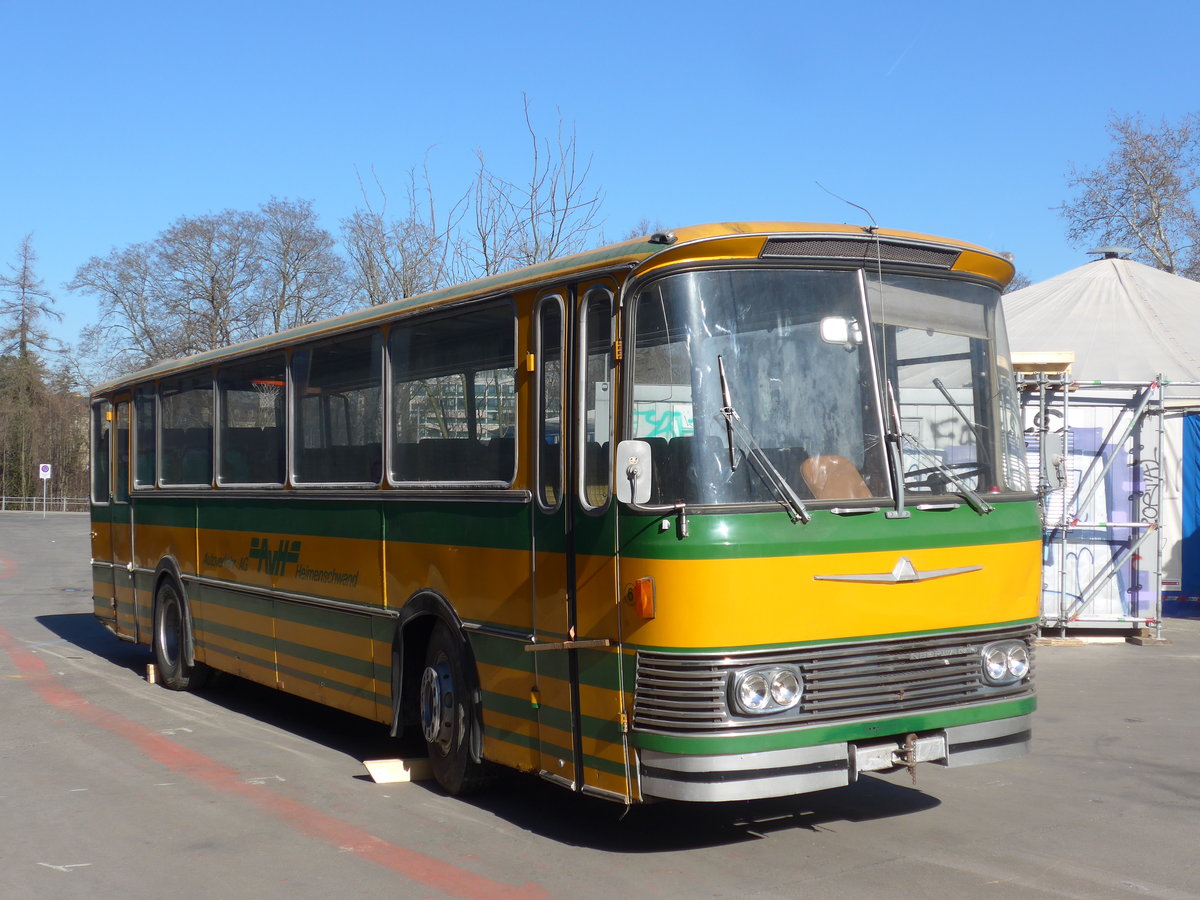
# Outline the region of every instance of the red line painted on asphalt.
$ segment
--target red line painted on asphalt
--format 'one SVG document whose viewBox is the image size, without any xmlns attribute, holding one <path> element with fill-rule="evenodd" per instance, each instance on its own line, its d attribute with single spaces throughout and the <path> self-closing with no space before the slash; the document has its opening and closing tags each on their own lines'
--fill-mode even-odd
<svg viewBox="0 0 1200 900">
<path fill-rule="evenodd" d="M 17 567 L 15 563 L 3 557 L 0 557 L 0 580 L 9 577 L 17 571 Z"/>
<path fill-rule="evenodd" d="M 139 752 L 173 771 L 197 781 L 222 794 L 248 800 L 306 836 L 322 840 L 450 896 L 483 900 L 495 898 L 550 898 L 543 887 L 529 883 L 519 886 L 493 881 L 426 854 L 384 841 L 363 829 L 271 791 L 264 786 L 248 783 L 242 774 L 114 712 L 96 706 L 66 686 L 49 671 L 43 659 L 0 629 L 0 651 L 8 655 L 45 701 L 54 707 L 77 715 L 131 743 Z"/>
</svg>

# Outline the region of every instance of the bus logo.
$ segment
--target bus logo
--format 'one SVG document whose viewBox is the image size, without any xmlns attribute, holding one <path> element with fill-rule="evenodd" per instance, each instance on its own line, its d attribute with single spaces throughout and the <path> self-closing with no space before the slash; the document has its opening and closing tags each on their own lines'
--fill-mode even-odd
<svg viewBox="0 0 1200 900">
<path fill-rule="evenodd" d="M 249 557 L 258 561 L 257 572 L 264 573 L 273 576 L 286 575 L 287 565 L 298 563 L 301 546 L 300 540 L 281 539 L 277 541 L 276 547 L 272 549 L 268 538 L 251 538 Z"/>
</svg>

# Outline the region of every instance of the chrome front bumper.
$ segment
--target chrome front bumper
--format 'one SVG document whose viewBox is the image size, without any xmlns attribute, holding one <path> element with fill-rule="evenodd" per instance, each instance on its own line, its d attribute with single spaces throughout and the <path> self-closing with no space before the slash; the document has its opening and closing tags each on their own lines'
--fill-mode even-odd
<svg viewBox="0 0 1200 900">
<path fill-rule="evenodd" d="M 999 761 L 1028 753 L 1031 737 L 1031 715 L 871 740 L 737 754 L 687 755 L 640 749 L 638 753 L 638 770 L 642 797 L 707 802 L 742 800 L 786 796 L 848 785 L 862 773 L 895 771 L 929 762 L 952 767 Z"/>
</svg>

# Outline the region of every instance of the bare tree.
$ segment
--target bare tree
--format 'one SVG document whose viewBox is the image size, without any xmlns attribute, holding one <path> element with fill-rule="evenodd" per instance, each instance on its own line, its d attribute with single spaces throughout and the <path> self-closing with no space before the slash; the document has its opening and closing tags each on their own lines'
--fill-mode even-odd
<svg viewBox="0 0 1200 900">
<path fill-rule="evenodd" d="M 1147 126 L 1140 115 L 1111 117 L 1107 128 L 1116 148 L 1097 168 L 1081 171 L 1072 165 L 1067 184 L 1076 194 L 1060 209 L 1068 224 L 1068 238 L 1076 243 L 1124 245 L 1134 250 L 1136 257 L 1160 269 L 1192 278 L 1200 278 L 1200 218 L 1196 205 L 1200 183 L 1200 114 L 1192 113 L 1173 126 L 1165 120 L 1156 127 Z"/>
<path fill-rule="evenodd" d="M 481 150 L 476 152 L 478 165 L 471 199 L 473 227 L 460 243 L 461 268 L 479 277 L 558 258 L 584 249 L 599 228 L 603 194 L 588 185 L 592 159 L 581 160 L 574 124 L 568 129 L 560 112 L 554 142 L 538 134 L 533 122 L 527 95 L 523 95 L 524 121 L 530 144 L 528 175 L 519 181 L 505 178 L 490 169 Z"/>
<path fill-rule="evenodd" d="M 46 319 L 61 320 L 61 315 L 54 308 L 54 298 L 44 287 L 42 280 L 37 277 L 34 266 L 38 258 L 32 243 L 32 234 L 27 234 L 18 245 L 16 263 L 8 265 L 11 275 L 0 275 L 0 352 L 15 353 L 20 359 L 26 359 L 33 350 L 48 352 L 51 348 L 52 340 L 42 324 Z"/>
<path fill-rule="evenodd" d="M 372 305 L 429 291 L 451 283 L 486 276 L 545 261 L 584 249 L 598 230 L 603 194 L 588 187 L 591 159 L 581 160 L 575 128 L 566 126 L 560 114 L 554 142 L 537 134 L 527 96 L 524 100 L 524 122 L 530 143 L 529 170 L 524 178 L 506 178 L 491 167 L 481 149 L 475 151 L 476 167 L 470 185 L 442 210 L 435 202 L 427 163 L 421 179 L 410 170 L 405 207 L 395 219 L 388 214 L 387 194 L 376 179 L 375 188 L 382 201 L 374 204 L 360 177 L 365 206 L 342 222 L 344 241 L 358 295 Z"/>
<path fill-rule="evenodd" d="M 68 288 L 98 297 L 99 319 L 84 331 L 84 348 L 101 370 L 109 374 L 261 336 L 323 318 L 345 309 L 347 294 L 343 261 L 335 251 L 334 238 L 318 224 L 310 202 L 273 199 L 254 212 L 229 210 L 216 214 L 181 218 L 150 242 L 114 250 L 104 257 L 93 257 L 80 268 Z"/>
<path fill-rule="evenodd" d="M 355 295 L 369 306 L 437 289 L 454 280 L 454 236 L 463 214 L 465 197 L 460 197 L 444 216 L 439 212 L 426 165 L 420 183 L 415 170 L 409 171 L 405 208 L 398 219 L 388 217 L 389 196 L 376 177 L 374 186 L 381 199 L 376 204 L 360 176 L 364 207 L 342 221 L 342 234 L 351 269 Z"/>
<path fill-rule="evenodd" d="M 340 313 L 347 309 L 349 299 L 346 289 L 344 260 L 337 252 L 334 237 L 320 226 L 311 201 L 303 200 L 292 202 L 272 198 L 260 211 L 260 290 L 258 319 L 272 331 L 279 331 Z"/>
</svg>

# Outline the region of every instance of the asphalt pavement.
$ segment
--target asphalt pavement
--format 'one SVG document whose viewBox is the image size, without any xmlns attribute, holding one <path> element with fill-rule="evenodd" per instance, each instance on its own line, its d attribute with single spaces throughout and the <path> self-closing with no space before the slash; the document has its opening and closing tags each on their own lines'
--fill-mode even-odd
<svg viewBox="0 0 1200 900">
<path fill-rule="evenodd" d="M 576 795 L 531 776 L 506 777 L 487 794 L 467 800 L 446 797 L 432 783 L 375 785 L 361 761 L 413 752 L 387 738 L 382 727 L 228 677 L 201 694 L 178 694 L 145 682 L 148 649 L 120 642 L 92 619 L 86 516 L 4 513 L 0 515 L 0 898 L 466 897 L 648 898 L 1055 897 L 1200 897 L 1200 618 L 1193 603 L 1169 604 L 1162 646 L 1136 646 L 1123 642 L 1056 643 L 1037 648 L 1038 705 L 1031 756 L 967 769 L 920 768 L 915 785 L 907 773 L 865 778 L 852 787 L 779 800 L 713 805 L 662 804 L 631 809 Z"/>
</svg>

